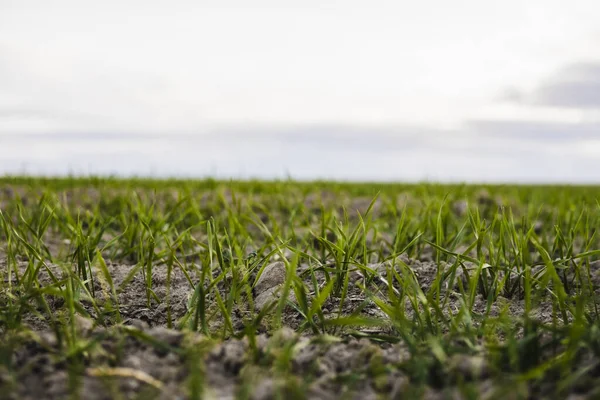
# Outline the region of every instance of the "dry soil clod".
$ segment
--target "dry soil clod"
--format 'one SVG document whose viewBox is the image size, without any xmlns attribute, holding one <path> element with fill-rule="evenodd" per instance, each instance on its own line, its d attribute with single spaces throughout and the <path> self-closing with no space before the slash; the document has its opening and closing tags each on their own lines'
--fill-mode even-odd
<svg viewBox="0 0 600 400">
<path fill-rule="evenodd" d="M 280 289 L 286 278 L 286 273 L 285 262 L 279 261 L 270 264 L 266 266 L 256 283 L 254 288 L 255 302 L 255 308 L 260 311 L 272 301 L 277 299 L 278 289 Z"/>
</svg>

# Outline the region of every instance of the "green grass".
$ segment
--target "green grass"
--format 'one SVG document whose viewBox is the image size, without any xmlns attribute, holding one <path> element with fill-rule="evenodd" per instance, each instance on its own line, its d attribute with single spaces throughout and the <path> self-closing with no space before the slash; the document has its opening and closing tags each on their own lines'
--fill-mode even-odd
<svg viewBox="0 0 600 400">
<path fill-rule="evenodd" d="M 3 393 L 17 392 L 24 372 L 15 357 L 32 342 L 42 343 L 38 332 L 51 331 L 57 342 L 50 356 L 68 370 L 70 396 L 78 398 L 86 370 L 96 376 L 128 375 L 131 371 L 118 368 L 124 356 L 116 352 L 108 357 L 112 371 L 89 367 L 105 351 L 100 343 L 108 337 L 121 341 L 131 338 L 177 353 L 188 366 L 185 394 L 199 399 L 207 388 L 205 365 L 193 362 L 224 342 L 243 338 L 248 344 L 248 359 L 236 378 L 239 398 L 249 398 L 258 375 L 274 376 L 280 396 L 302 398 L 317 375 L 301 375 L 293 368 L 299 337 L 283 339 L 275 335 L 266 350 L 261 350 L 259 332 L 275 333 L 292 322 L 295 330 L 315 343 L 336 343 L 354 338 L 368 339 L 376 349 L 399 344 L 411 356 L 391 366 L 374 356 L 353 374 L 339 375 L 337 384 L 350 388 L 366 374 L 383 387 L 383 376 L 397 370 L 409 379 L 403 394 L 417 397 L 429 389 L 455 388 L 464 398 L 480 398 L 482 376 L 469 377 L 456 360 L 486 360 L 485 379 L 493 381 L 492 398 L 504 398 L 507 389 L 518 398 L 561 398 L 578 391 L 600 397 L 599 277 L 595 276 L 595 261 L 600 258 L 600 187 L 570 186 L 482 186 L 421 184 L 417 185 L 319 182 L 242 182 L 153 180 L 8 178 L 0 178 L 0 383 Z M 165 311 L 163 325 L 186 333 L 184 344 L 173 347 L 129 326 L 135 312 L 122 299 L 142 282 L 143 300 L 138 309 Z M 287 270 L 279 299 L 261 311 L 255 310 L 253 287 L 268 264 L 282 259 Z M 427 259 L 436 269 L 426 283 L 407 260 Z M 151 390 L 164 390 L 157 377 L 137 376 Z M 184 311 L 173 291 L 189 288 Z M 112 265 L 129 265 L 125 276 L 113 277 Z M 90 321 L 98 334 L 86 334 L 85 321 Z"/>
</svg>

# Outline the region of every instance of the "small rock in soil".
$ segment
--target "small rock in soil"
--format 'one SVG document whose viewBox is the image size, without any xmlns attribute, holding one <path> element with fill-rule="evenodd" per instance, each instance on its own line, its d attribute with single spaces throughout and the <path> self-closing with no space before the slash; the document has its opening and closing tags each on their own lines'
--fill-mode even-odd
<svg viewBox="0 0 600 400">
<path fill-rule="evenodd" d="M 255 295 L 259 295 L 265 291 L 276 286 L 284 283 L 286 276 L 286 270 L 284 262 L 279 261 L 270 264 L 265 267 L 263 271 L 254 288 Z"/>
<path fill-rule="evenodd" d="M 286 275 L 286 270 L 284 262 L 278 261 L 279 262 L 272 263 L 266 266 L 256 284 L 254 288 L 255 300 L 255 307 L 257 310 L 261 310 L 279 297 L 277 292 L 285 281 Z"/>
<path fill-rule="evenodd" d="M 278 290 L 281 286 L 280 285 L 275 287 L 270 288 L 258 295 L 255 299 L 255 308 L 260 311 L 267 306 L 273 301 L 276 301 L 278 298 L 277 293 L 278 295 Z"/>
</svg>

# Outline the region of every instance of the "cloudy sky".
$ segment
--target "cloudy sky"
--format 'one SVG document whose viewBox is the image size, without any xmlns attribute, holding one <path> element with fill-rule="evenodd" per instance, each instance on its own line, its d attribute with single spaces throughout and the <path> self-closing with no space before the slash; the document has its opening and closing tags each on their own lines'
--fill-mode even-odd
<svg viewBox="0 0 600 400">
<path fill-rule="evenodd" d="M 178 176 L 333 178 L 337 179 L 554 182 L 600 182 L 600 11 L 597 0 L 554 1 L 544 0 L 520 1 L 443 0 L 407 1 L 169 1 L 55 1 L 0 0 L 0 174 L 102 174 Z"/>
</svg>

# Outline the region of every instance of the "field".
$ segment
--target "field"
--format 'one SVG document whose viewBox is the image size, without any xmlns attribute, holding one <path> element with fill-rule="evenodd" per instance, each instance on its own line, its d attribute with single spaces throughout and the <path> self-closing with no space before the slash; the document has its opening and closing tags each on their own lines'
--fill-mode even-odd
<svg viewBox="0 0 600 400">
<path fill-rule="evenodd" d="M 230 399 L 420 399 L 600 399 L 600 233 L 600 187 L 491 186 L 312 183 L 89 179 L 45 179 L 0 177 L 0 398 L 13 399 Z"/>
</svg>

